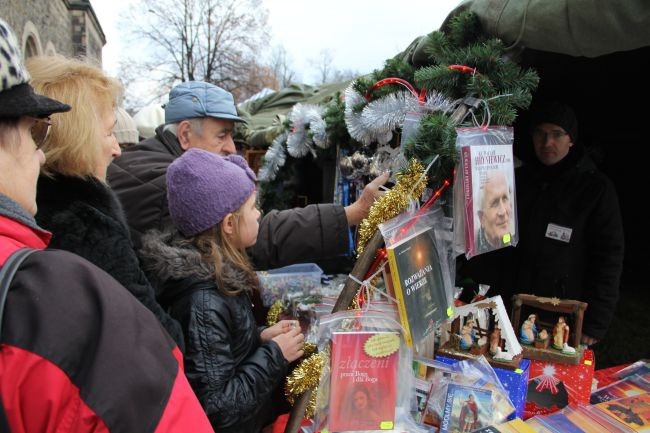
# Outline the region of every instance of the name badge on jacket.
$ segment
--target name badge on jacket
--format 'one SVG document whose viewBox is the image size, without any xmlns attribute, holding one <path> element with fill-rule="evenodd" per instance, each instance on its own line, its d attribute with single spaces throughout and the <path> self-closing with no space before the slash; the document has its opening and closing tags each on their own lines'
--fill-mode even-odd
<svg viewBox="0 0 650 433">
<path fill-rule="evenodd" d="M 572 230 L 571 228 L 561 226 L 553 223 L 549 223 L 546 232 L 545 237 L 569 243 L 571 238 Z"/>
</svg>

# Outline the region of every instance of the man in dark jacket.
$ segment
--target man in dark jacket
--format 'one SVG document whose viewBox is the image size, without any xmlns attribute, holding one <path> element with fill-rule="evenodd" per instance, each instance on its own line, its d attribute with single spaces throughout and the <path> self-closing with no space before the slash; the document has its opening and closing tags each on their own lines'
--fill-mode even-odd
<svg viewBox="0 0 650 433">
<path fill-rule="evenodd" d="M 611 180 L 598 170 L 577 140 L 578 132 L 577 120 L 572 109 L 565 105 L 555 102 L 539 105 L 531 111 L 531 122 L 534 157 L 515 171 L 519 243 L 515 248 L 506 248 L 470 259 L 459 267 L 459 277 L 471 277 L 475 282 L 489 284 L 494 294 L 501 294 L 507 303 L 515 293 L 528 293 L 543 297 L 580 300 L 588 303 L 582 330 L 582 344 L 591 345 L 604 337 L 613 318 L 618 298 L 624 251 L 624 234 L 616 190 Z"/>
<path fill-rule="evenodd" d="M 49 130 L 49 115 L 70 110 L 70 106 L 35 93 L 28 82 L 29 75 L 22 65 L 19 48 L 11 29 L 0 18 L 0 164 L 0 267 L 17 249 L 28 248 L 38 250 L 25 259 L 10 284 L 0 324 L 0 432 L 31 433 L 49 431 L 72 432 L 209 432 L 213 431 L 183 372 L 182 354 L 152 313 L 109 275 L 79 256 L 60 250 L 45 250 L 52 235 L 36 225 L 36 181 L 45 157 L 40 148 Z"/>
<path fill-rule="evenodd" d="M 165 173 L 169 164 L 189 148 L 199 148 L 224 156 L 236 153 L 233 137 L 234 123 L 243 121 L 237 113 L 232 94 L 212 84 L 192 81 L 181 83 L 171 90 L 168 103 L 165 108 L 165 125 L 158 126 L 155 136 L 127 149 L 109 166 L 108 181 L 123 205 L 136 247 L 140 246 L 140 238 L 145 231 L 154 228 L 161 230 L 170 225 L 166 193 Z M 380 186 L 388 180 L 388 174 L 384 174 L 365 187 L 360 198 L 354 203 L 346 207 L 334 204 L 320 204 L 288 210 L 268 212 L 261 220 L 257 244 L 249 251 L 258 269 L 266 269 L 298 262 L 304 262 L 341 255 L 348 250 L 348 226 L 356 225 L 366 217 Z"/>
<path fill-rule="evenodd" d="M 588 303 L 583 325 L 582 344 L 592 345 L 604 337 L 614 315 L 618 297 L 624 250 L 624 238 L 622 220 L 616 191 L 611 180 L 598 170 L 578 142 L 578 128 L 576 116 L 571 108 L 557 101 L 536 106 L 531 113 L 533 147 L 536 158 L 516 171 L 516 188 L 520 234 L 515 253 L 517 261 L 515 286 L 523 292 L 538 295 L 580 300 Z"/>
</svg>

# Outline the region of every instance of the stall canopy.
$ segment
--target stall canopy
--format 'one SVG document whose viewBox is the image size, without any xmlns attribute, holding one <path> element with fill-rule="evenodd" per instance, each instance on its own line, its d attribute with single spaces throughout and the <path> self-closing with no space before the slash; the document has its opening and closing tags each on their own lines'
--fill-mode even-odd
<svg viewBox="0 0 650 433">
<path fill-rule="evenodd" d="M 650 5 L 647 0 L 628 0 L 622 1 L 598 0 L 465 0 L 449 15 L 452 16 L 459 11 L 468 9 L 478 15 L 485 32 L 498 37 L 514 46 L 569 55 L 576 57 L 596 57 L 615 52 L 632 50 L 650 45 Z"/>
</svg>

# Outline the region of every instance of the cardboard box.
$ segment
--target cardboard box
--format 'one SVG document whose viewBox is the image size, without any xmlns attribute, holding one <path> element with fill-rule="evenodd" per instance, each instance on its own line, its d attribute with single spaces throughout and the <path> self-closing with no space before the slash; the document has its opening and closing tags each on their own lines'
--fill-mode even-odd
<svg viewBox="0 0 650 433">
<path fill-rule="evenodd" d="M 508 395 L 516 410 L 508 419 L 523 418 L 525 407 L 530 366 L 531 361 L 527 359 L 522 359 L 517 369 L 513 370 L 498 368 L 494 368 L 495 373 L 508 393 Z M 436 356 L 435 360 L 448 364 L 452 364 L 459 361 L 458 359 L 450 358 L 442 356 Z"/>
<path fill-rule="evenodd" d="M 592 350 L 586 349 L 579 363 L 574 365 L 545 361 L 531 360 L 530 363 L 524 420 L 537 415 L 544 415 L 555 412 L 570 404 L 579 405 L 589 405 L 591 390 L 595 367 L 594 355 Z"/>
</svg>

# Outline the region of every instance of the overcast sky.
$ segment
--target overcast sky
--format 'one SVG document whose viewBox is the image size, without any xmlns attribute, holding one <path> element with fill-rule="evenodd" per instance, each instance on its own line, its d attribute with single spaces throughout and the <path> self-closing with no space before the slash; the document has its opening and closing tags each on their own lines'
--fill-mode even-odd
<svg viewBox="0 0 650 433">
<path fill-rule="evenodd" d="M 383 67 L 384 61 L 402 51 L 417 37 L 437 30 L 448 13 L 458 4 L 461 0 L 262 0 L 269 11 L 269 23 L 272 34 L 271 45 L 283 45 L 287 51 L 292 69 L 301 75 L 303 82 L 310 83 L 316 79 L 316 74 L 310 70 L 310 60 L 317 59 L 321 50 L 327 49 L 332 56 L 334 69 L 351 70 L 363 74 Z M 130 0 L 90 0 L 108 40 L 103 50 L 104 67 L 109 73 L 116 74 L 120 53 L 127 49 L 120 44 L 123 31 L 117 28 L 118 15 L 129 6 Z"/>
</svg>

